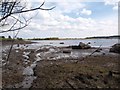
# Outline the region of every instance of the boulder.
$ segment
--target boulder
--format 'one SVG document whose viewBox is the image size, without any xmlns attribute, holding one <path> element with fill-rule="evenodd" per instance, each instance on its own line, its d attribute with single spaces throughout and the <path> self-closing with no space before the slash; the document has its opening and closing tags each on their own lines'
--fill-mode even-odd
<svg viewBox="0 0 120 90">
<path fill-rule="evenodd" d="M 63 53 L 71 53 L 71 50 L 69 49 L 63 49 Z"/>
<path fill-rule="evenodd" d="M 87 49 L 91 48 L 91 46 L 82 42 L 80 42 L 78 46 L 72 46 L 72 49 Z"/>
<path fill-rule="evenodd" d="M 80 42 L 79 45 L 80 48 L 83 49 L 87 49 L 91 48 L 91 46 L 87 44 Z"/>
<path fill-rule="evenodd" d="M 64 42 L 60 42 L 60 44 L 64 44 Z"/>
<path fill-rule="evenodd" d="M 74 49 L 80 49 L 82 48 L 76 45 L 75 46 L 71 46 L 73 50 Z"/>
<path fill-rule="evenodd" d="M 119 53 L 120 53 L 120 43 L 116 44 L 115 44 L 110 48 L 110 52 Z"/>
</svg>

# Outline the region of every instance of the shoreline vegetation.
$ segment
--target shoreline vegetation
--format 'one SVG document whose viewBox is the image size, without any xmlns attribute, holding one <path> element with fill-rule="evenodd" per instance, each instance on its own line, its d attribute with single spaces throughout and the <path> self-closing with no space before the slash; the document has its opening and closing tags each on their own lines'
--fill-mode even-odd
<svg viewBox="0 0 120 90">
<path fill-rule="evenodd" d="M 120 39 L 120 35 L 117 35 L 113 36 L 99 36 L 93 37 L 79 38 L 60 38 L 56 37 L 44 38 L 37 38 L 27 39 L 30 40 L 74 40 L 87 39 Z"/>
<path fill-rule="evenodd" d="M 0 38 L 0 41 L 1 45 L 5 45 L 16 44 L 29 44 L 34 43 L 29 40 L 27 40 L 20 38 L 15 39 L 9 38 Z"/>
</svg>

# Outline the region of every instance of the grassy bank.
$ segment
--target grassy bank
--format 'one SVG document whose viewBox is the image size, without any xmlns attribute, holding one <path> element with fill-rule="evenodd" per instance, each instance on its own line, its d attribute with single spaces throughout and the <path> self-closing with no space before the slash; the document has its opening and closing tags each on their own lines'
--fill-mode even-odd
<svg viewBox="0 0 120 90">
<path fill-rule="evenodd" d="M 0 43 L 1 41 L 2 45 L 11 45 L 12 43 L 15 44 L 30 44 L 33 43 L 29 40 L 19 39 L 12 40 L 14 39 L 4 38 L 0 38 Z"/>
</svg>

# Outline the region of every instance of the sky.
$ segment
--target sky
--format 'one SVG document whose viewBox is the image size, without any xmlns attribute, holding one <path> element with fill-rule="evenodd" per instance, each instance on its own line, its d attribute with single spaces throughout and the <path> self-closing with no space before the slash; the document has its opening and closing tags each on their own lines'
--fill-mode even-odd
<svg viewBox="0 0 120 90">
<path fill-rule="evenodd" d="M 55 0 L 46 0 L 44 5 L 43 8 L 49 8 L 55 6 L 56 6 L 53 10 L 47 11 L 40 10 L 33 12 L 23 13 L 24 17 L 29 19 L 29 18 L 33 17 L 31 21 L 27 27 L 19 31 L 18 37 L 27 38 L 45 38 L 50 37 L 69 38 L 81 38 L 97 36 L 105 36 L 118 35 L 118 0 L 90 0 L 92 1 L 84 0 L 85 1 L 79 0 Z M 37 7 L 44 1 L 42 0 L 28 0 L 27 5 L 27 7 L 28 9 L 32 7 Z M 2 35 L 8 36 L 13 34 L 13 36 L 15 32 L 9 32 L 7 33 L 3 33 Z"/>
</svg>

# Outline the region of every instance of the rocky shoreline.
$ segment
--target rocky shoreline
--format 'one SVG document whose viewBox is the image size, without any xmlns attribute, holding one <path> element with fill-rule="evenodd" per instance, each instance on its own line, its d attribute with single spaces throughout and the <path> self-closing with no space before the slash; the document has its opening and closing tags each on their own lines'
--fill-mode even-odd
<svg viewBox="0 0 120 90">
<path fill-rule="evenodd" d="M 91 53 L 99 49 L 94 48 L 84 49 L 77 50 L 79 49 L 73 49 L 69 47 L 58 47 L 47 45 L 43 46 L 41 46 L 37 49 L 30 49 L 18 47 L 19 48 L 13 48 L 10 57 L 9 61 L 6 61 L 8 50 L 3 51 L 2 54 L 2 61 L 3 65 L 2 76 L 3 76 L 2 81 L 3 88 L 45 88 L 43 89 L 50 88 L 100 88 L 118 88 L 118 84 L 120 83 L 119 78 L 119 74 L 118 67 L 119 59 L 118 61 L 119 54 L 109 52 L 109 49 L 101 48 L 101 50 L 96 52 L 91 55 Z"/>
</svg>

